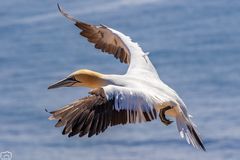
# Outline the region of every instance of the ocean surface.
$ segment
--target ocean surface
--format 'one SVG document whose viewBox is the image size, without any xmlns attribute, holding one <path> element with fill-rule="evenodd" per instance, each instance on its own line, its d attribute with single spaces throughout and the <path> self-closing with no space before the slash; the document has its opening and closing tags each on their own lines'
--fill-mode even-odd
<svg viewBox="0 0 240 160">
<path fill-rule="evenodd" d="M 20 0 L 12 0 L 10 1 L 2 1 L 0 7 L 0 152 L 9 151 L 13 154 L 13 160 L 144 160 L 240 160 L 240 155 L 240 18 L 240 0 L 232 0 L 128 0 L 91 0 L 87 1 L 47 0 L 36 1 Z M 49 115 L 44 109 L 53 110 L 87 95 L 88 88 L 64 88 L 53 90 L 47 90 L 48 85 L 64 77 L 75 70 L 85 68 L 104 73 L 124 74 L 128 66 L 106 54 L 102 54 L 83 38 L 79 36 L 79 30 L 61 15 L 58 11 L 56 3 L 60 3 L 69 13 L 82 20 L 95 24 L 104 24 L 120 31 L 132 37 L 133 41 L 138 42 L 145 52 L 150 52 L 149 56 L 156 68 L 162 80 L 177 91 L 187 105 L 200 132 L 207 148 L 207 152 L 198 151 L 181 139 L 177 131 L 175 122 L 167 128 L 158 120 L 144 124 L 118 126 L 110 128 L 102 134 L 89 139 L 75 137 L 71 138 L 61 135 L 62 128 L 54 128 L 55 122 L 47 119 Z"/>
</svg>

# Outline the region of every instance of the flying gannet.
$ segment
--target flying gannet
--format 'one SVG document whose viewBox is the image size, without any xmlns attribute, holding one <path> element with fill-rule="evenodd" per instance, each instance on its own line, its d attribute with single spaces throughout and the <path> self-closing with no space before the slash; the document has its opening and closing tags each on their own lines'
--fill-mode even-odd
<svg viewBox="0 0 240 160">
<path fill-rule="evenodd" d="M 48 87 L 50 89 L 61 87 L 80 87 L 82 86 L 92 88 L 87 97 L 78 100 L 57 110 L 51 112 L 50 120 L 58 120 L 55 126 L 58 127 L 64 126 L 62 134 L 66 134 L 70 137 L 78 134 L 80 138 L 85 135 L 89 137 L 93 136 L 105 131 L 108 127 L 116 125 L 150 121 L 155 119 L 159 116 L 160 119 L 166 126 L 174 122 L 166 118 L 166 115 L 176 119 L 176 125 L 181 137 L 186 139 L 188 143 L 193 145 L 195 148 L 205 150 L 203 143 L 196 129 L 196 125 L 192 121 L 185 104 L 174 90 L 161 81 L 147 54 L 141 49 L 137 43 L 132 42 L 130 38 L 122 33 L 104 25 L 97 26 L 85 23 L 76 19 L 69 15 L 58 5 L 59 11 L 70 20 L 74 22 L 77 27 L 81 30 L 80 35 L 87 38 L 89 42 L 93 43 L 96 48 L 113 55 L 122 62 L 130 65 L 125 75 L 107 75 L 84 69 L 79 70 L 74 72 L 62 80 Z"/>
</svg>

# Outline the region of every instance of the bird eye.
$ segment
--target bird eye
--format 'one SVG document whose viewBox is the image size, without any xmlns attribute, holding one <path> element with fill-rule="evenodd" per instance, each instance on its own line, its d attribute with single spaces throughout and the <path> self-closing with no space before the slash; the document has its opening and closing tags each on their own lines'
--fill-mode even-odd
<svg viewBox="0 0 240 160">
<path fill-rule="evenodd" d="M 74 77 L 69 77 L 68 80 L 76 81 L 76 78 Z"/>
<path fill-rule="evenodd" d="M 81 83 L 82 82 L 76 79 L 76 78 L 72 76 L 73 77 L 69 77 L 68 80 L 69 80 Z"/>
</svg>

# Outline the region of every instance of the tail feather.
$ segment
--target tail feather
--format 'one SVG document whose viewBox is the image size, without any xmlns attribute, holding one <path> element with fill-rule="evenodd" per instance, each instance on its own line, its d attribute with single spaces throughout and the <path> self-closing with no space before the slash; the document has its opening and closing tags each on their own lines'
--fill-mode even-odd
<svg viewBox="0 0 240 160">
<path fill-rule="evenodd" d="M 181 138 L 185 138 L 189 144 L 192 144 L 195 148 L 200 149 L 204 151 L 206 151 L 206 150 L 200 137 L 200 135 L 197 131 L 196 129 L 196 125 L 188 118 L 181 114 L 179 114 L 176 118 L 177 127 L 180 134 Z"/>
</svg>

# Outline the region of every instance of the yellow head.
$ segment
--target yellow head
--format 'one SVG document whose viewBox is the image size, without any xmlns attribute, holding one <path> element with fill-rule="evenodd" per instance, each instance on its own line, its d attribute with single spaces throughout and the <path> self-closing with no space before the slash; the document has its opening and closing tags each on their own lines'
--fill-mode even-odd
<svg viewBox="0 0 240 160">
<path fill-rule="evenodd" d="M 58 88 L 61 87 L 77 87 L 82 86 L 84 87 L 95 88 L 107 85 L 107 81 L 104 79 L 104 75 L 100 73 L 93 71 L 85 69 L 82 69 L 74 72 L 64 79 L 59 81 L 54 84 L 49 86 L 48 89 Z"/>
</svg>

